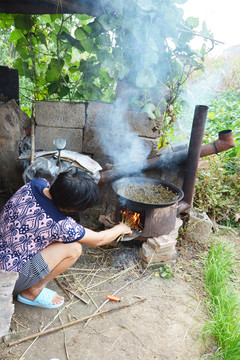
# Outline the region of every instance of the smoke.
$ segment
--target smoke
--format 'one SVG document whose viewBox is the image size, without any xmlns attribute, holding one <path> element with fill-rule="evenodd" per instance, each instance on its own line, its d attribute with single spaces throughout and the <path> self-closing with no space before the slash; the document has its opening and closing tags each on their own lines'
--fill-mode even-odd
<svg viewBox="0 0 240 360">
<path fill-rule="evenodd" d="M 227 64 L 211 72 L 211 74 L 203 73 L 199 78 L 187 83 L 186 89 L 182 93 L 179 99 L 181 104 L 184 106 L 180 113 L 177 120 L 174 125 L 174 137 L 179 141 L 188 142 L 190 136 L 193 118 L 196 105 L 201 105 L 210 106 L 213 100 L 216 95 L 221 89 L 224 78 L 225 79 L 227 71 L 229 70 Z"/>
<path fill-rule="evenodd" d="M 151 146 L 147 142 L 131 129 L 131 127 L 128 121 L 127 110 L 128 105 L 122 98 L 118 98 L 114 104 L 111 121 L 111 127 L 108 132 L 100 132 L 99 136 L 102 147 L 106 155 L 110 157 L 116 168 L 126 175 L 126 176 L 131 173 L 140 173 L 147 163 L 148 156 L 151 150 Z M 142 126 L 140 122 L 138 126 Z"/>
</svg>

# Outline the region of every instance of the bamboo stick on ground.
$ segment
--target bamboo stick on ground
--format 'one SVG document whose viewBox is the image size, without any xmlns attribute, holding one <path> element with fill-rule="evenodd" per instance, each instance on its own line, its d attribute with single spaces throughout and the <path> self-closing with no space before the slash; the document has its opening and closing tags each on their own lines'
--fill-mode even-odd
<svg viewBox="0 0 240 360">
<path fill-rule="evenodd" d="M 11 346 L 19 344 L 28 340 L 34 339 L 34 338 L 51 333 L 62 329 L 71 326 L 89 319 L 93 317 L 99 316 L 105 314 L 135 305 L 139 303 L 147 300 L 146 298 L 142 298 L 142 299 L 135 301 L 135 302 L 120 306 L 111 309 L 96 313 L 96 314 L 89 315 L 80 319 L 75 320 L 66 324 L 62 325 L 40 332 L 30 335 L 12 342 L 9 342 L 7 346 Z"/>
<path fill-rule="evenodd" d="M 116 290 L 116 291 L 112 293 L 113 296 L 120 292 L 122 290 L 129 285 L 135 281 L 141 278 L 142 278 L 143 275 L 141 275 L 137 278 L 133 279 L 133 280 L 128 282 L 120 288 Z M 94 315 L 98 313 L 105 305 L 107 303 L 111 300 L 107 299 L 98 307 L 94 313 Z M 92 318 L 90 317 L 89 319 L 84 326 L 84 327 L 88 325 L 88 324 L 91 320 Z"/>
</svg>

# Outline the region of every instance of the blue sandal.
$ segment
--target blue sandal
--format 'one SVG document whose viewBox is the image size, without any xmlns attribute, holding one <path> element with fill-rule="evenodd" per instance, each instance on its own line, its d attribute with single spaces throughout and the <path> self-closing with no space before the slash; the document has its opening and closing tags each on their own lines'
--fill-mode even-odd
<svg viewBox="0 0 240 360">
<path fill-rule="evenodd" d="M 47 288 L 43 288 L 43 289 L 36 298 L 36 299 L 32 301 L 28 299 L 25 298 L 19 294 L 18 293 L 17 300 L 20 302 L 28 305 L 40 307 L 44 308 L 53 309 L 58 308 L 62 306 L 64 302 L 64 300 L 62 300 L 62 302 L 58 304 L 52 304 L 52 300 L 55 294 L 55 292 Z"/>
</svg>

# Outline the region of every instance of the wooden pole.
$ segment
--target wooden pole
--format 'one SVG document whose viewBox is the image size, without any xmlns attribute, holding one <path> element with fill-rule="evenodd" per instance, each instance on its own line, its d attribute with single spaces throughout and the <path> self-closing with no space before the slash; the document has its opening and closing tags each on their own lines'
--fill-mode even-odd
<svg viewBox="0 0 240 360">
<path fill-rule="evenodd" d="M 30 163 L 31 165 L 34 161 L 35 159 L 35 129 L 34 112 L 34 106 L 33 101 L 32 99 L 31 112 L 31 154 Z"/>
<path fill-rule="evenodd" d="M 114 311 L 129 307 L 137 304 L 146 300 L 148 300 L 146 298 L 142 298 L 142 299 L 135 301 L 135 302 L 120 306 L 111 309 L 96 313 L 96 314 L 89 315 L 80 319 L 75 320 L 66 324 L 65 324 L 40 332 L 22 338 L 12 342 L 8 342 L 8 346 L 11 346 L 19 344 L 28 340 L 30 340 L 43 335 L 48 334 L 67 327 L 84 321 L 89 319 L 90 318 L 96 317 Z"/>
</svg>

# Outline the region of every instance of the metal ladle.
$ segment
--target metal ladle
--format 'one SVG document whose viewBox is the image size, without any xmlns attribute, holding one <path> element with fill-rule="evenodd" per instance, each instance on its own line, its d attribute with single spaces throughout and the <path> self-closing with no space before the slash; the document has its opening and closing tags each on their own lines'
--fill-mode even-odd
<svg viewBox="0 0 240 360">
<path fill-rule="evenodd" d="M 66 139 L 60 138 L 53 140 L 53 143 L 55 147 L 58 151 L 58 153 L 57 166 L 61 167 L 60 160 L 60 156 L 61 150 L 65 149 L 66 145 Z"/>
</svg>

